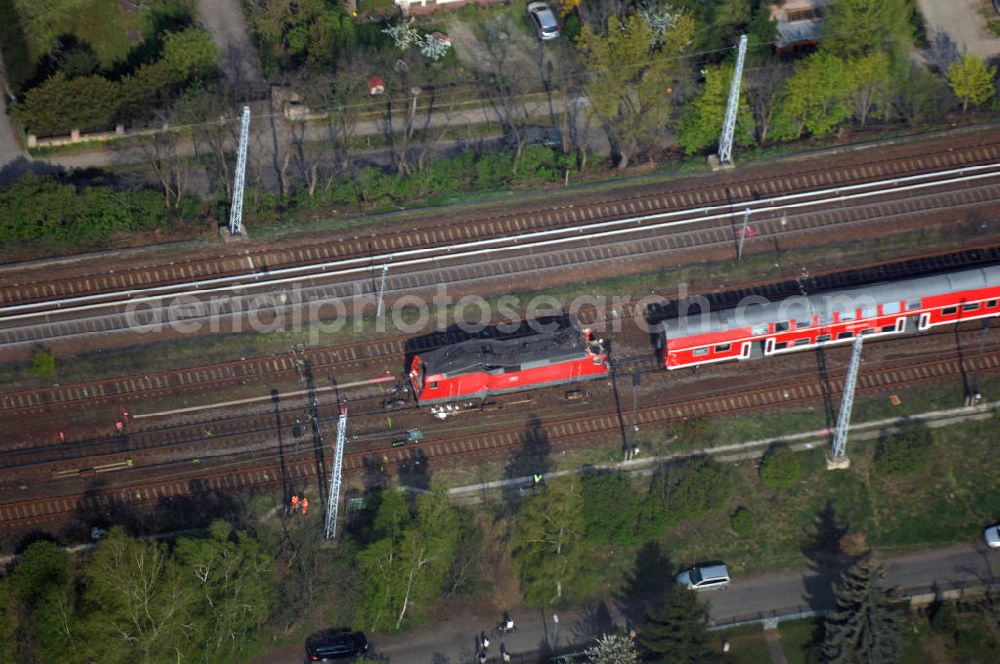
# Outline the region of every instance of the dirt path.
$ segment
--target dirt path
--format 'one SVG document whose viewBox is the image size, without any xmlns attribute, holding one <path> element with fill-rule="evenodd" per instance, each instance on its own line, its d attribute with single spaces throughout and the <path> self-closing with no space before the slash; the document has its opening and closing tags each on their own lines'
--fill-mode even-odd
<svg viewBox="0 0 1000 664">
<path fill-rule="evenodd" d="M 246 22 L 239 4 L 239 0 L 201 0 L 198 4 L 198 15 L 204 27 L 209 31 L 219 48 L 221 56 L 220 67 L 227 79 L 233 87 L 250 97 L 254 97 L 266 90 L 266 82 L 260 69 L 257 54 L 249 38 Z"/>
</svg>

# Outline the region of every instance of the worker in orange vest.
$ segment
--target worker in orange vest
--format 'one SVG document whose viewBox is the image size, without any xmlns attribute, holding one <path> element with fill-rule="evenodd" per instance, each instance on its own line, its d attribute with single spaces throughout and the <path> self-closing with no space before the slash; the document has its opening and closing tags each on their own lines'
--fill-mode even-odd
<svg viewBox="0 0 1000 664">
<path fill-rule="evenodd" d="M 299 507 L 299 496 L 296 494 L 291 497 L 291 509 L 294 513 Z"/>
<path fill-rule="evenodd" d="M 301 502 L 302 506 L 302 511 L 303 517 L 306 513 L 308 508 L 308 500 L 304 495 Z"/>
</svg>

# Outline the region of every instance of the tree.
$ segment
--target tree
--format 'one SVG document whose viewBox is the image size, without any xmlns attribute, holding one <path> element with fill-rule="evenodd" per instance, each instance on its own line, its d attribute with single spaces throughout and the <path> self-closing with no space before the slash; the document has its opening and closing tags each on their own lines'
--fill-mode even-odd
<svg viewBox="0 0 1000 664">
<path fill-rule="evenodd" d="M 640 626 L 638 633 L 640 648 L 649 655 L 648 659 L 676 664 L 704 664 L 715 660 L 709 641 L 707 626 L 707 608 L 701 603 L 693 590 L 674 585 L 667 589 L 662 607 L 649 609 L 645 623 Z"/>
<path fill-rule="evenodd" d="M 206 630 L 197 635 L 201 653 L 207 661 L 249 660 L 248 649 L 252 641 L 253 631 L 268 615 L 268 608 L 275 584 L 274 562 L 259 543 L 244 532 L 235 532 L 225 521 L 215 521 L 209 526 L 209 538 L 183 538 L 177 541 L 174 553 L 182 576 L 199 591 L 200 601 L 196 610 Z"/>
<path fill-rule="evenodd" d="M 836 56 L 821 52 L 811 56 L 797 65 L 794 73 L 788 80 L 778 108 L 775 113 L 773 134 L 780 140 L 793 140 L 799 138 L 807 131 L 817 137 L 823 137 L 834 131 L 838 125 L 850 116 L 849 102 L 851 89 L 845 62 Z"/>
<path fill-rule="evenodd" d="M 778 108 L 782 91 L 792 71 L 791 64 L 779 61 L 762 61 L 759 66 L 749 67 L 744 71 L 746 98 L 747 104 L 752 114 L 756 140 L 760 146 L 766 145 L 769 138 L 776 109 Z"/>
<path fill-rule="evenodd" d="M 907 74 L 897 87 L 894 104 L 906 121 L 915 126 L 941 118 L 953 108 L 955 100 L 947 83 L 917 63 L 913 63 Z"/>
<path fill-rule="evenodd" d="M 18 625 L 18 613 L 14 595 L 11 590 L 9 578 L 0 578 L 0 662 L 18 662 L 17 649 Z"/>
<path fill-rule="evenodd" d="M 801 466 L 798 455 L 786 445 L 775 445 L 768 450 L 761 463 L 760 476 L 765 485 L 777 490 L 785 490 L 795 485 L 799 478 Z"/>
<path fill-rule="evenodd" d="M 624 635 L 617 634 L 604 635 L 596 640 L 597 644 L 585 650 L 584 654 L 586 661 L 592 664 L 638 664 L 639 658 L 638 650 L 633 640 Z"/>
<path fill-rule="evenodd" d="M 678 124 L 678 141 L 688 154 L 693 154 L 717 144 L 722 131 L 734 69 L 731 64 L 706 67 L 704 87 L 687 105 Z M 734 135 L 734 143 L 745 146 L 753 143 L 754 120 L 749 108 L 746 94 L 741 94 L 737 111 L 737 119 Z"/>
<path fill-rule="evenodd" d="M 674 87 L 685 75 L 684 60 L 680 57 L 692 42 L 695 23 L 689 13 L 674 13 L 663 35 L 659 35 L 640 14 L 634 13 L 622 18 L 610 18 L 606 26 L 607 36 L 600 35 L 589 23 L 584 25 L 577 44 L 588 69 L 587 95 L 591 102 L 590 113 L 604 125 L 620 168 L 625 168 L 638 153 L 651 148 L 664 136 L 672 110 L 671 94 Z"/>
<path fill-rule="evenodd" d="M 533 606 L 558 606 L 569 600 L 574 583 L 583 573 L 583 547 L 581 541 L 584 530 L 582 511 L 583 499 L 579 478 L 573 475 L 554 479 L 548 483 L 540 493 L 528 499 L 519 510 L 511 543 L 513 564 L 520 577 L 526 602 Z"/>
<path fill-rule="evenodd" d="M 905 70 L 909 63 L 909 51 L 913 44 L 912 3 L 908 0 L 837 0 L 826 7 L 821 49 L 830 54 L 849 59 L 860 57 L 874 53 L 883 53 L 889 58 L 893 71 L 899 73 Z"/>
<path fill-rule="evenodd" d="M 848 60 L 848 76 L 852 91 L 851 96 L 854 107 L 854 116 L 863 127 L 870 117 L 882 118 L 887 117 L 892 107 L 892 99 L 894 88 L 889 59 L 884 53 L 876 52 Z"/>
<path fill-rule="evenodd" d="M 30 636 L 30 647 L 41 661 L 54 661 L 64 655 L 73 640 L 75 618 L 69 579 L 69 556 L 62 547 L 47 541 L 39 541 L 30 545 L 21 556 L 11 575 L 10 587 L 21 606 L 24 620 L 20 630 Z"/>
<path fill-rule="evenodd" d="M 878 582 L 884 575 L 884 569 L 868 554 L 861 559 L 849 570 L 845 572 L 835 591 L 836 609 L 825 617 L 822 650 L 825 661 L 835 664 L 861 662 L 872 662 L 889 663 L 897 660 L 901 652 L 901 625 L 893 604 L 893 593 L 879 586 Z"/>
<path fill-rule="evenodd" d="M 13 114 L 31 132 L 38 135 L 48 135 L 66 133 L 73 129 L 106 129 L 118 114 L 120 99 L 118 84 L 98 75 L 84 76 L 68 79 L 63 72 L 57 72 L 40 85 L 28 91 L 21 102 L 14 107 Z"/>
<path fill-rule="evenodd" d="M 951 64 L 947 71 L 947 77 L 950 85 L 956 96 L 961 100 L 963 112 L 967 112 L 969 104 L 977 106 L 982 104 L 991 99 L 995 92 L 993 82 L 997 70 L 995 66 L 988 69 L 981 60 L 972 55 L 966 54 L 961 60 Z"/>
<path fill-rule="evenodd" d="M 203 30 L 196 28 L 189 28 L 181 31 L 168 33 L 164 38 L 162 59 L 173 73 L 178 82 L 207 78 L 215 72 L 219 56 L 217 47 L 210 36 Z"/>
<path fill-rule="evenodd" d="M 429 493 L 418 496 L 414 515 L 401 491 L 389 490 L 382 492 L 382 501 L 375 519 L 373 534 L 377 537 L 359 556 L 365 575 L 362 608 L 363 618 L 372 630 L 385 629 L 400 629 L 442 593 L 455 557 L 456 549 L 460 536 L 458 515 L 449 501 L 446 489 L 436 484 Z"/>
<path fill-rule="evenodd" d="M 121 527 L 114 527 L 97 547 L 83 568 L 84 589 L 83 594 L 87 612 L 83 619 L 80 632 L 84 637 L 77 652 L 81 659 L 99 661 L 110 664 L 140 661 L 183 660 L 200 650 L 191 636 L 208 627 L 197 620 L 193 609 L 198 598 L 191 585 L 185 583 L 180 569 L 171 558 L 165 545 L 151 540 L 137 540 L 127 535 Z"/>
</svg>

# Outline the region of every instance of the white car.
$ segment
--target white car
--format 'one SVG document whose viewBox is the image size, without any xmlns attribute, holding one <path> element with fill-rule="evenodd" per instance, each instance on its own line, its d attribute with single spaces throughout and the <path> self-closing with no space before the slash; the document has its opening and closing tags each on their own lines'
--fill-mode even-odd
<svg viewBox="0 0 1000 664">
<path fill-rule="evenodd" d="M 702 563 L 694 566 L 679 573 L 675 578 L 677 584 L 693 590 L 706 590 L 726 587 L 730 584 L 731 578 L 726 565 L 719 563 Z"/>
<path fill-rule="evenodd" d="M 544 41 L 552 40 L 558 38 L 560 33 L 560 27 L 553 12 L 547 3 L 543 2 L 532 2 L 527 5 L 527 11 L 535 26 L 539 38 Z"/>
<path fill-rule="evenodd" d="M 984 534 L 984 539 L 987 546 L 991 548 L 1000 548 L 1000 524 L 996 524 L 985 529 Z"/>
</svg>

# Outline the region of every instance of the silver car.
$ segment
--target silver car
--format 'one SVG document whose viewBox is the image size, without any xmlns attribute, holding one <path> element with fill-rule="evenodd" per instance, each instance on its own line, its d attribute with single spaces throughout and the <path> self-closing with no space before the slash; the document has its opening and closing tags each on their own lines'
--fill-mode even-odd
<svg viewBox="0 0 1000 664">
<path fill-rule="evenodd" d="M 555 39 L 559 37 L 560 26 L 554 14 L 548 4 L 544 2 L 532 2 L 527 5 L 527 11 L 535 26 L 537 34 L 541 40 L 546 41 Z"/>
<path fill-rule="evenodd" d="M 984 541 L 989 548 L 1000 548 L 1000 524 L 996 524 L 985 529 L 984 534 Z"/>
<path fill-rule="evenodd" d="M 731 578 L 725 563 L 702 563 L 680 572 L 675 578 L 677 584 L 695 590 L 703 590 L 723 588 L 731 584 Z"/>
</svg>

